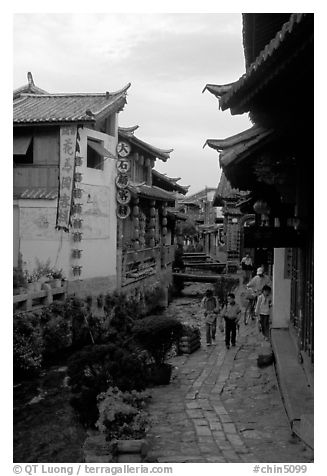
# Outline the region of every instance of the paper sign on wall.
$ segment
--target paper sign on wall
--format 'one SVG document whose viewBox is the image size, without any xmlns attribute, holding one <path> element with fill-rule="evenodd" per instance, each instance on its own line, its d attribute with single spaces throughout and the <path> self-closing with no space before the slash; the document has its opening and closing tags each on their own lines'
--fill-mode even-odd
<svg viewBox="0 0 327 476">
<path fill-rule="evenodd" d="M 60 161 L 59 184 L 59 194 L 57 212 L 56 228 L 68 231 L 69 229 L 72 200 L 72 194 L 74 183 L 75 159 L 77 131 L 77 126 L 71 125 L 71 126 L 60 127 Z"/>
</svg>

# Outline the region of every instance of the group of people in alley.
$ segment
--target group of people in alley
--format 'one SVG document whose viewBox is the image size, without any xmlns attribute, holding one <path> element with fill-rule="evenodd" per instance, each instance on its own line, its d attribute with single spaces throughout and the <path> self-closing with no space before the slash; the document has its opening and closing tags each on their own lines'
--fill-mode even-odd
<svg viewBox="0 0 327 476">
<path fill-rule="evenodd" d="M 215 341 L 217 328 L 217 321 L 219 320 L 218 326 L 221 332 L 225 332 L 225 344 L 227 349 L 236 345 L 236 337 L 242 312 L 240 305 L 236 301 L 235 294 L 231 292 L 227 294 L 227 302 L 221 304 L 215 296 L 212 289 L 207 289 L 206 293 L 201 302 L 201 306 L 204 312 L 206 328 L 206 340 L 207 346 L 215 345 Z M 254 277 L 247 282 L 246 286 L 255 302 L 254 316 L 265 339 L 269 340 L 270 317 L 272 309 L 271 288 L 271 283 L 270 279 L 264 272 L 263 267 L 259 267 Z"/>
</svg>

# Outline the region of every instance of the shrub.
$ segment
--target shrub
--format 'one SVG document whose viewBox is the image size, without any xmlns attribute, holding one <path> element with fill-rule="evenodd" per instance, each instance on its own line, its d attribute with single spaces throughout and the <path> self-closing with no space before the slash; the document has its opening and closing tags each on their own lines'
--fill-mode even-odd
<svg viewBox="0 0 327 476">
<path fill-rule="evenodd" d="M 182 324 L 176 319 L 171 317 L 157 316 L 149 316 L 137 321 L 134 326 L 133 330 L 135 337 L 139 342 L 149 353 L 157 365 L 163 364 L 167 357 L 168 352 L 170 351 L 173 345 L 177 343 L 182 331 Z"/>
<path fill-rule="evenodd" d="M 75 349 L 79 349 L 86 345 L 92 344 L 92 330 L 89 323 L 88 318 L 90 314 L 86 302 L 79 298 L 75 297 L 70 297 L 65 300 L 63 307 L 63 317 L 71 322 L 72 342 L 72 347 Z"/>
<path fill-rule="evenodd" d="M 13 324 L 13 361 L 14 377 L 17 378 L 27 377 L 35 375 L 41 370 L 42 361 L 43 345 L 42 333 L 40 325 L 40 320 L 37 314 L 28 314 L 18 313 L 14 315 Z"/>
<path fill-rule="evenodd" d="M 116 387 L 110 387 L 107 391 L 98 395 L 98 405 L 99 417 L 96 423 L 96 427 L 102 432 L 106 434 L 106 440 L 119 439 L 142 439 L 145 435 L 150 423 L 148 415 L 144 410 L 146 403 L 150 396 L 147 392 L 122 392 Z"/>
<path fill-rule="evenodd" d="M 70 322 L 66 320 L 61 316 L 57 315 L 52 317 L 43 327 L 42 332 L 44 343 L 44 356 L 51 356 L 61 351 L 70 347 L 72 343 L 72 335 Z"/>
<path fill-rule="evenodd" d="M 146 385 L 146 371 L 144 362 L 141 361 L 136 354 L 124 349 L 117 345 L 111 343 L 100 345 L 88 346 L 78 352 L 69 360 L 68 367 L 68 373 L 74 395 L 71 402 L 75 409 L 79 412 L 81 421 L 88 426 L 92 426 L 98 417 L 98 412 L 96 404 L 96 398 L 98 394 L 105 391 L 109 385 L 116 385 L 120 390 L 125 391 L 134 389 L 139 390 L 143 390 Z"/>
</svg>

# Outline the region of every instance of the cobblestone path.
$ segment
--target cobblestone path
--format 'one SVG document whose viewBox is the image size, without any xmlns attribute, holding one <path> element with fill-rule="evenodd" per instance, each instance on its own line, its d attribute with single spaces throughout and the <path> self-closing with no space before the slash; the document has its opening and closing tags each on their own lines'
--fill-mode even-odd
<svg viewBox="0 0 327 476">
<path fill-rule="evenodd" d="M 190 355 L 175 356 L 170 362 L 175 366 L 171 385 L 152 388 L 152 402 L 149 409 L 154 422 L 149 436 L 152 443 L 152 452 L 159 462 L 183 463 L 268 462 L 310 462 L 312 456 L 300 441 L 292 437 L 278 389 L 273 365 L 266 369 L 259 369 L 256 365 L 256 357 L 262 341 L 255 326 L 242 326 L 236 347 L 226 350 L 223 340 L 223 336 L 218 330 L 216 346 L 205 347 L 204 327 L 201 322 L 202 348 Z M 192 298 L 188 297 L 180 298 L 171 305 L 168 312 L 172 312 L 184 322 L 198 323 L 202 321 L 199 308 L 200 296 Z M 191 292 L 199 291 L 199 285 L 192 285 Z"/>
</svg>

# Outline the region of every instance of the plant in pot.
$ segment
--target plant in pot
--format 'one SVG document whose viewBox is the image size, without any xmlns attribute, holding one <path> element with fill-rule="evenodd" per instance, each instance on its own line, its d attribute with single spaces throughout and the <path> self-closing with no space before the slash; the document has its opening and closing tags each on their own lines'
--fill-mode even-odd
<svg viewBox="0 0 327 476">
<path fill-rule="evenodd" d="M 50 265 L 50 258 L 44 263 L 40 261 L 41 260 L 36 259 L 36 265 L 35 273 L 37 274 L 38 278 L 39 287 L 41 288 L 43 284 L 48 283 L 51 278 L 52 281 L 52 274 L 53 270 Z"/>
<path fill-rule="evenodd" d="M 52 286 L 55 288 L 59 288 L 62 286 L 63 274 L 62 269 L 59 270 L 55 268 L 52 271 L 51 275 L 53 280 Z"/>
<path fill-rule="evenodd" d="M 36 286 L 36 284 L 38 280 L 38 274 L 34 271 L 31 273 L 30 273 L 26 270 L 25 269 L 24 275 L 27 285 L 27 291 L 31 293 L 35 292 L 39 290 Z"/>
<path fill-rule="evenodd" d="M 166 362 L 173 345 L 177 345 L 179 339 L 182 333 L 182 325 L 176 318 L 156 315 L 146 317 L 137 321 L 133 327 L 133 331 L 135 338 L 151 357 L 151 363 L 148 368 L 149 372 L 149 379 L 151 383 L 155 385 L 168 384 L 170 381 L 172 366 Z"/>
</svg>

